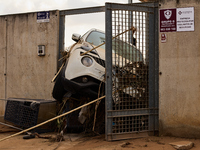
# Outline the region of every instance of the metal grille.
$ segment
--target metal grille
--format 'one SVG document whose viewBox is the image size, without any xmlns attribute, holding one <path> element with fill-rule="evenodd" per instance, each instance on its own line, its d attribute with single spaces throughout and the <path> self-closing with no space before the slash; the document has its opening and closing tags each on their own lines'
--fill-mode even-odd
<svg viewBox="0 0 200 150">
<path fill-rule="evenodd" d="M 113 67 L 113 78 L 112 76 L 113 84 L 113 91 L 114 93 L 112 97 L 114 102 L 113 107 L 114 110 L 131 109 L 144 108 L 148 108 L 148 87 L 147 89 L 148 81 L 148 57 L 147 53 L 148 45 L 147 33 L 148 27 L 145 22 L 148 22 L 147 13 L 143 12 L 130 11 L 118 10 L 112 10 L 112 32 L 114 37 L 127 30 L 127 32 L 119 36 L 113 40 L 112 44 L 112 48 L 114 52 L 112 57 L 113 63 L 112 61 Z M 133 31 L 129 31 L 132 27 L 136 27 L 136 33 L 133 33 Z M 129 16 L 134 16 L 133 18 Z"/>
<path fill-rule="evenodd" d="M 155 129 L 155 118 L 151 116 L 155 115 L 155 99 L 150 101 L 151 94 L 149 90 L 149 79 L 152 83 L 153 80 L 149 78 L 150 46 L 152 47 L 154 40 L 150 39 L 155 37 L 150 37 L 150 28 L 155 28 L 150 25 L 150 18 L 155 10 L 147 7 L 134 6 L 108 3 L 106 7 L 106 17 L 107 22 L 106 27 L 106 70 L 107 76 L 106 87 L 107 121 L 107 126 L 106 135 L 107 140 L 114 140 L 136 137 L 131 135 L 137 133 L 146 133 Z M 141 134 L 136 136 L 141 138 Z M 152 56 L 150 61 L 153 61 Z"/>
<path fill-rule="evenodd" d="M 113 120 L 113 133 L 117 133 L 130 132 L 147 131 L 148 129 L 148 115 L 144 115 L 142 116 L 136 116 L 120 117 L 114 117 Z"/>
</svg>

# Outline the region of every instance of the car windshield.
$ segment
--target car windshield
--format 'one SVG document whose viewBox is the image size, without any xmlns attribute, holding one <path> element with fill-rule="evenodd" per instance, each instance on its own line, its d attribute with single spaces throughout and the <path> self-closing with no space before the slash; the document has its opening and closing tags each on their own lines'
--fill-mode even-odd
<svg viewBox="0 0 200 150">
<path fill-rule="evenodd" d="M 101 32 L 96 31 L 92 31 L 89 35 L 86 40 L 86 42 L 88 42 L 96 46 L 97 46 L 103 43 L 104 41 L 105 43 L 105 34 Z M 105 44 L 101 46 L 101 48 L 105 49 Z"/>
<path fill-rule="evenodd" d="M 136 47 L 131 44 L 125 42 L 116 38 L 113 40 L 112 41 L 112 46 L 113 52 L 123 57 L 124 58 L 128 59 L 132 61 L 142 61 L 143 59 L 143 57 L 140 51 L 136 49 Z M 96 46 L 97 46 L 103 43 L 104 41 L 105 43 L 105 33 L 100 32 L 96 31 L 92 31 L 88 36 L 86 40 L 86 42 L 88 42 Z M 104 49 L 105 49 L 105 44 L 100 47 Z"/>
</svg>

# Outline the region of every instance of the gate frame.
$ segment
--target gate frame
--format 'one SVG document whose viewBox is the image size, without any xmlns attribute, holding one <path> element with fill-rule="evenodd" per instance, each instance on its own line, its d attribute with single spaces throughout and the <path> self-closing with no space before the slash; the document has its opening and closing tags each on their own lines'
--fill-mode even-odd
<svg viewBox="0 0 200 150">
<path fill-rule="evenodd" d="M 158 131 L 158 92 L 159 94 L 158 87 L 158 76 L 159 66 L 158 61 L 159 63 L 158 44 L 158 3 L 142 3 L 122 4 L 110 3 L 106 3 L 105 7 L 106 15 L 106 99 L 105 101 L 106 105 L 105 107 L 106 111 L 105 124 L 106 122 L 105 129 L 105 137 L 107 141 L 117 140 L 122 139 L 141 137 L 147 136 L 147 133 L 134 134 L 133 132 L 129 133 L 112 134 L 112 118 L 118 116 L 144 114 L 149 114 L 149 122 L 148 131 L 149 135 L 155 135 Z M 112 9 L 128 10 L 133 11 L 138 11 L 149 12 L 149 53 L 148 51 L 149 57 L 149 71 L 148 69 L 149 75 L 149 108 L 142 110 L 135 110 L 116 112 L 118 111 L 112 111 L 112 56 Z"/>
<path fill-rule="evenodd" d="M 134 3 L 122 4 L 110 3 L 106 3 L 105 6 L 93 7 L 82 8 L 65 10 L 61 10 L 59 14 L 59 42 L 58 57 L 58 61 L 62 57 L 60 52 L 64 50 L 65 42 L 65 16 L 72 15 L 85 14 L 90 13 L 105 12 L 106 26 L 105 25 L 106 37 L 106 74 L 106 102 L 105 106 L 106 110 L 105 123 L 105 132 L 106 140 L 109 141 L 113 140 L 124 139 L 124 136 L 117 136 L 120 138 L 114 138 L 110 131 L 112 130 L 112 120 L 107 118 L 114 116 L 116 113 L 106 111 L 113 105 L 109 101 L 109 99 L 112 99 L 112 70 L 111 72 L 112 64 L 112 59 L 110 59 L 109 55 L 112 55 L 111 51 L 107 51 L 107 49 L 112 49 L 112 45 L 109 43 L 112 43 L 111 36 L 112 38 L 112 25 L 108 23 L 112 20 L 111 11 L 111 6 L 116 6 L 119 8 L 122 6 L 127 8 L 129 10 L 140 11 L 142 7 L 142 9 L 146 11 L 151 12 L 149 25 L 152 27 L 149 30 L 149 37 L 155 37 L 153 38 L 149 38 L 149 90 L 149 98 L 151 103 L 149 103 L 149 108 L 143 112 L 150 114 L 151 118 L 151 122 L 149 127 L 152 134 L 155 135 L 158 130 L 158 73 L 158 66 L 159 68 L 158 59 L 158 3 Z M 138 111 L 130 111 L 129 113 L 134 114 L 138 114 L 142 112 Z M 129 137 L 131 138 L 140 137 L 137 135 L 136 137 L 132 132 Z M 58 62 L 57 69 L 61 66 L 62 62 Z M 143 138 L 145 134 L 140 133 Z"/>
</svg>

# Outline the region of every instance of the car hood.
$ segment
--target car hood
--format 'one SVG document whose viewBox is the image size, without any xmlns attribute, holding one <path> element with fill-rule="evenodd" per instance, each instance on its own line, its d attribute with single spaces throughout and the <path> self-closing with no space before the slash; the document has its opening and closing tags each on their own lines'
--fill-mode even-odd
<svg viewBox="0 0 200 150">
<path fill-rule="evenodd" d="M 114 66 L 122 67 L 126 64 L 132 64 L 132 62 L 128 59 L 124 58 L 121 56 L 120 56 L 113 51 L 112 52 L 112 61 Z M 93 47 L 97 47 L 94 45 L 89 44 L 86 42 L 82 43 L 78 43 L 69 47 L 67 51 L 71 51 L 69 50 L 72 49 L 71 52 L 72 54 L 74 50 L 79 49 L 83 47 L 88 47 L 89 50 L 93 48 Z M 105 49 L 104 49 L 100 47 L 97 48 L 93 50 L 94 51 L 87 53 L 90 55 L 95 56 L 99 55 L 97 56 L 99 57 L 103 60 L 105 60 Z M 85 50 L 82 52 L 86 52 Z"/>
</svg>

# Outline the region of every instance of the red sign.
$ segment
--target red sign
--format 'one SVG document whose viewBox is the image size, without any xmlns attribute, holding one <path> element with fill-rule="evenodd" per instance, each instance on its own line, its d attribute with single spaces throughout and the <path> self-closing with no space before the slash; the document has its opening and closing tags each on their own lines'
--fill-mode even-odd
<svg viewBox="0 0 200 150">
<path fill-rule="evenodd" d="M 161 36 L 161 43 L 166 43 L 167 39 L 167 35 L 164 33 L 162 33 Z"/>
<path fill-rule="evenodd" d="M 177 27 L 176 24 L 176 9 L 161 9 L 160 12 L 160 32 L 175 32 Z"/>
</svg>

